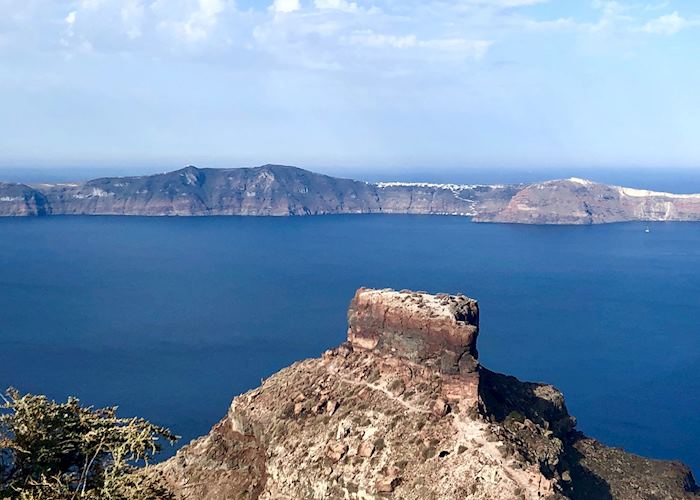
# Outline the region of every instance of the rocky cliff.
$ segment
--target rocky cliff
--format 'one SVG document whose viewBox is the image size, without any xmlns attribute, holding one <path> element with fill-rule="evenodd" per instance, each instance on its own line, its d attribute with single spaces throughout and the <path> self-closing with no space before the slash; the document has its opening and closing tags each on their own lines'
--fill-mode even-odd
<svg viewBox="0 0 700 500">
<path fill-rule="evenodd" d="M 318 358 L 299 362 L 266 379 L 260 387 L 234 398 L 227 415 L 205 437 L 195 440 L 158 468 L 174 492 L 186 499 L 370 499 L 379 498 L 416 499 L 612 499 L 670 499 L 699 498 L 691 472 L 681 464 L 650 460 L 607 447 L 578 433 L 560 392 L 550 385 L 528 383 L 489 371 L 478 363 L 479 310 L 476 301 L 463 296 L 431 295 L 420 292 L 359 289 L 349 308 L 348 342 Z"/>
<path fill-rule="evenodd" d="M 492 212 L 476 214 L 475 220 L 483 222 L 499 222 L 545 224 L 589 224 L 632 221 L 700 221 L 700 194 L 673 194 L 634 189 L 597 183 L 582 179 L 572 179 L 549 181 L 530 185 L 518 191 L 507 204 Z"/>
<path fill-rule="evenodd" d="M 293 167 L 266 165 L 258 168 L 217 169 L 201 169 L 191 166 L 177 171 L 149 176 L 97 179 L 82 183 L 27 186 L 16 184 L 0 184 L 0 215 L 130 215 L 163 216 L 234 215 L 268 216 L 380 213 L 473 215 L 484 208 L 504 206 L 517 190 L 506 186 L 475 186 L 419 184 L 375 184 L 323 175 Z"/>
<path fill-rule="evenodd" d="M 16 184 L 0 182 L 0 216 L 20 216 L 43 215 L 47 215 L 51 212 L 46 198 L 40 191 L 23 184 Z"/>
<path fill-rule="evenodd" d="M 700 194 L 681 195 L 640 190 L 596 183 L 580 179 L 557 180 L 527 185 L 476 185 L 390 182 L 370 183 L 327 176 L 292 167 L 267 165 L 258 168 L 202 169 L 190 166 L 177 171 L 149 176 L 97 179 L 82 183 L 26 186 L 22 184 L 0 183 L 0 216 L 35 215 L 109 215 L 188 216 L 223 215 L 271 216 L 380 213 L 389 214 L 441 214 L 472 216 L 474 221 L 540 224 L 586 224 L 627 221 L 700 221 Z"/>
</svg>

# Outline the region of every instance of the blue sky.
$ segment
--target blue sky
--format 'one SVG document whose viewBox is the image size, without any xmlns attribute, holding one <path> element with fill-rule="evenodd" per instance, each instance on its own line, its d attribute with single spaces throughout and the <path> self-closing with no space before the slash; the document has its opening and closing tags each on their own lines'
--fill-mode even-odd
<svg viewBox="0 0 700 500">
<path fill-rule="evenodd" d="M 236 166 L 281 163 L 305 166 L 410 167 L 619 166 L 698 167 L 700 159 L 700 2 L 685 0 L 654 1 L 558 0 L 72 0 L 0 0 L 0 166 L 159 165 Z"/>
</svg>

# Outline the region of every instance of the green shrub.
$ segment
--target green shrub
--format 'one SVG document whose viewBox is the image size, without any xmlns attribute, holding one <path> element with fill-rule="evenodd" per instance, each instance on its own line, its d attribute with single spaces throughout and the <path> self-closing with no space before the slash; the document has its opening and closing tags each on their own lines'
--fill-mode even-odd
<svg viewBox="0 0 700 500">
<path fill-rule="evenodd" d="M 141 418 L 120 418 L 116 416 L 116 407 L 97 408 L 81 406 L 78 399 L 70 397 L 66 403 L 57 403 L 41 395 L 21 394 L 13 389 L 8 389 L 2 398 L 4 402 L 0 407 L 0 498 L 14 498 L 22 500 L 65 499 L 149 500 L 173 498 L 155 474 L 146 474 L 141 466 L 147 465 L 160 450 L 162 441 L 173 443 L 179 438 L 165 428 L 157 426 Z"/>
</svg>

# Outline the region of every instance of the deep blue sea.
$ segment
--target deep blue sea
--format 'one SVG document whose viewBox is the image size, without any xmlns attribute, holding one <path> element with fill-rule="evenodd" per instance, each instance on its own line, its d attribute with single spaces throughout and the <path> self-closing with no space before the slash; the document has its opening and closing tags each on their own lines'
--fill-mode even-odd
<svg viewBox="0 0 700 500">
<path fill-rule="evenodd" d="M 577 227 L 559 227 L 475 224 L 465 218 L 433 216 L 328 216 L 299 218 L 212 218 L 69 217 L 0 219 L 0 384 L 61 399 L 73 394 L 92 405 L 119 404 L 122 416 L 141 415 L 171 428 L 188 440 L 204 433 L 224 415 L 233 396 L 258 385 L 261 379 L 298 359 L 315 356 L 345 340 L 346 310 L 355 289 L 361 286 L 403 288 L 467 294 L 479 300 L 481 308 L 480 355 L 485 366 L 525 379 L 550 382 L 562 389 L 581 430 L 609 444 L 654 457 L 683 460 L 700 473 L 700 223 L 656 223 L 648 226 L 635 223 Z"/>
</svg>

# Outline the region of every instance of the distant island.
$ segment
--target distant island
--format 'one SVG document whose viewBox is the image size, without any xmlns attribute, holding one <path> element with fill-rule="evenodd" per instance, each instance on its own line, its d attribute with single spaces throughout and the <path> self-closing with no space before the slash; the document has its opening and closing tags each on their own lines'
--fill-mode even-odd
<svg viewBox="0 0 700 500">
<path fill-rule="evenodd" d="M 146 176 L 101 178 L 78 183 L 42 184 L 0 183 L 0 216 L 100 215 L 165 216 L 287 216 L 341 214 L 426 214 L 468 216 L 476 222 L 539 224 L 591 224 L 632 221 L 700 221 L 700 194 L 673 194 L 621 187 L 575 178 L 526 184 L 502 184 L 498 185 L 395 182 L 372 183 L 328 176 L 289 166 L 266 165 L 253 168 L 215 169 L 190 166 L 171 172 Z"/>
</svg>

